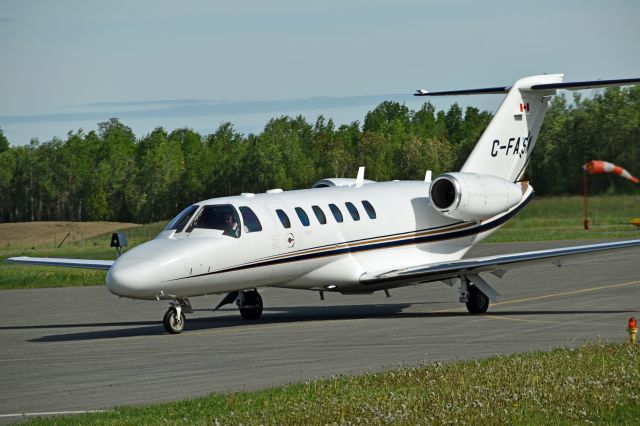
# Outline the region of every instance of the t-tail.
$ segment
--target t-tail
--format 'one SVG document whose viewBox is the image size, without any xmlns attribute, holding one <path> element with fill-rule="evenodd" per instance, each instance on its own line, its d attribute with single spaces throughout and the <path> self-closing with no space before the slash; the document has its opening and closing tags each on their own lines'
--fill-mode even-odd
<svg viewBox="0 0 640 426">
<path fill-rule="evenodd" d="M 532 196 L 533 190 L 526 182 L 518 182 L 522 179 L 538 137 L 550 99 L 560 89 L 574 90 L 640 84 L 640 78 L 619 80 L 604 80 L 562 83 L 564 74 L 552 74 L 526 77 L 519 80 L 511 86 L 505 86 L 476 89 L 433 92 L 418 90 L 415 96 L 449 96 L 479 94 L 507 94 L 494 117 L 478 141 L 460 171 L 442 174 L 431 183 L 429 195 L 433 206 L 439 213 L 452 219 L 480 221 L 490 218 L 495 218 L 521 206 Z"/>
<path fill-rule="evenodd" d="M 480 94 L 491 94 L 508 93 L 492 120 L 482 135 L 460 171 L 470 173 L 495 176 L 513 182 L 521 180 L 538 137 L 550 99 L 560 89 L 574 90 L 640 84 L 640 79 L 604 80 L 562 83 L 564 74 L 550 74 L 526 77 L 519 80 L 511 86 L 437 92 L 418 90 L 415 96 L 446 96 Z"/>
</svg>

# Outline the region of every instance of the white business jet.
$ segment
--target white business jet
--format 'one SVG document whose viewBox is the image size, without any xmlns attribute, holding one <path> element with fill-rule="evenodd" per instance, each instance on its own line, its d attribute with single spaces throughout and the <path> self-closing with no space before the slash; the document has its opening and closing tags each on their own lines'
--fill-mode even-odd
<svg viewBox="0 0 640 426">
<path fill-rule="evenodd" d="M 428 96 L 506 93 L 506 97 L 460 171 L 443 174 L 432 181 L 428 171 L 424 181 L 375 182 L 364 179 L 364 168 L 360 169 L 356 179 L 332 178 L 319 181 L 312 188 L 289 191 L 273 189 L 261 194 L 246 193 L 202 201 L 187 207 L 173 219 L 155 239 L 132 249 L 113 261 L 19 257 L 9 258 L 9 262 L 108 270 L 106 284 L 109 291 L 118 296 L 137 299 L 169 300 L 170 306 L 162 322 L 169 333 L 180 333 L 185 327 L 185 313 L 193 312 L 188 298 L 208 294 L 226 294 L 218 306 L 235 302 L 243 318 L 255 320 L 261 317 L 263 303 L 257 288 L 272 287 L 312 290 L 321 292 L 368 293 L 419 283 L 441 281 L 458 289 L 460 302 L 465 303 L 470 313 L 485 313 L 498 294 L 480 274 L 489 273 L 501 278 L 508 269 L 538 262 L 551 262 L 563 257 L 640 246 L 640 240 L 596 244 L 475 258 L 462 258 L 472 246 L 490 235 L 522 209 L 533 196 L 533 188 L 522 178 L 538 136 L 550 98 L 560 89 L 572 90 L 638 84 L 640 79 L 563 83 L 563 74 L 525 77 L 511 86 L 441 92 L 418 91 L 415 96 Z"/>
</svg>

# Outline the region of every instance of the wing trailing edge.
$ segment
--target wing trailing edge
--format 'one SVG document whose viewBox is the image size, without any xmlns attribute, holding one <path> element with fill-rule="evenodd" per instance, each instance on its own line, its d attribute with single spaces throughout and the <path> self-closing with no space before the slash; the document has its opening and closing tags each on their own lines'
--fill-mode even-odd
<svg viewBox="0 0 640 426">
<path fill-rule="evenodd" d="M 471 258 L 465 258 L 454 261 L 420 265 L 407 268 L 370 273 L 365 273 L 359 280 L 365 285 L 371 285 L 387 283 L 408 283 L 436 281 L 467 275 L 476 275 L 482 272 L 493 272 L 502 273 L 507 270 L 539 263 L 549 263 L 563 259 L 586 256 L 592 254 L 635 247 L 640 247 L 640 239 L 615 242 L 593 244 L 560 248 L 481 257 Z"/>
</svg>

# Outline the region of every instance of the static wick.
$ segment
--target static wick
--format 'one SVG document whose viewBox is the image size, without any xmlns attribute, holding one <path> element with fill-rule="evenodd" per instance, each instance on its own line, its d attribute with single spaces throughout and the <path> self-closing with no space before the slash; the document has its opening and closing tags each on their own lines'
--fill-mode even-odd
<svg viewBox="0 0 640 426">
<path fill-rule="evenodd" d="M 637 321 L 635 317 L 630 317 L 628 321 L 628 326 L 627 330 L 629 334 L 629 341 L 632 346 L 636 345 L 638 329 L 637 325 Z"/>
</svg>

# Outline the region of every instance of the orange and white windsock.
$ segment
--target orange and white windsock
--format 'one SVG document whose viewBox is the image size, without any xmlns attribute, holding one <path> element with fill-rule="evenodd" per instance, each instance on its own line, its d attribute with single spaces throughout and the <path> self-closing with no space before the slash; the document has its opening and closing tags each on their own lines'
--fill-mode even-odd
<svg viewBox="0 0 640 426">
<path fill-rule="evenodd" d="M 640 181 L 638 178 L 630 174 L 628 171 L 621 167 L 613 164 L 609 162 L 598 160 L 593 160 L 583 165 L 583 169 L 590 175 L 606 173 L 613 173 L 618 175 L 629 180 L 634 183 L 638 184 Z"/>
</svg>

